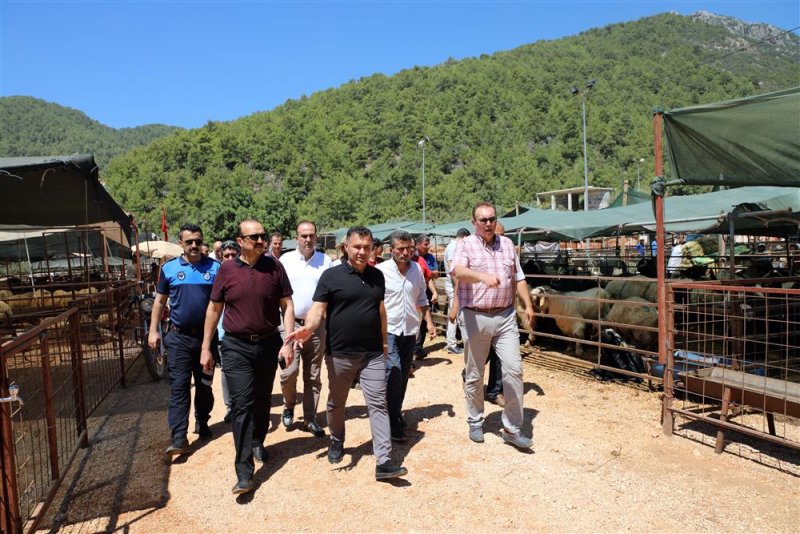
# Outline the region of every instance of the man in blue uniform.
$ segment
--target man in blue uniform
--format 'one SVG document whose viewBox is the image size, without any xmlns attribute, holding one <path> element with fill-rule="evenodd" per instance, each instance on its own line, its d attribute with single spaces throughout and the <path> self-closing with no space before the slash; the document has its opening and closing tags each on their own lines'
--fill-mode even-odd
<svg viewBox="0 0 800 534">
<path fill-rule="evenodd" d="M 199 226 L 192 224 L 184 224 L 179 231 L 179 242 L 184 252 L 181 256 L 165 263 L 162 267 L 151 317 L 148 345 L 155 350 L 161 338 L 156 327 L 169 297 L 171 326 L 163 341 L 168 351 L 168 369 L 171 391 L 168 409 L 168 421 L 171 431 L 171 442 L 165 453 L 170 456 L 176 456 L 188 452 L 189 443 L 187 439 L 191 381 L 194 376 L 195 392 L 195 431 L 203 440 L 211 437 L 208 421 L 214 400 L 211 387 L 212 369 L 209 374 L 204 374 L 200 362 L 200 357 L 206 309 L 209 303 L 212 286 L 220 264 L 202 253 L 203 235 Z M 216 353 L 217 342 L 212 345 Z"/>
</svg>

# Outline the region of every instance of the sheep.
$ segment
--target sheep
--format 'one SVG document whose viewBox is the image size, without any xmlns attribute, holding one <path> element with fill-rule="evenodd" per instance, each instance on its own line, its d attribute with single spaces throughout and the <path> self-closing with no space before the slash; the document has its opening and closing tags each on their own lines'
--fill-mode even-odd
<svg viewBox="0 0 800 534">
<path fill-rule="evenodd" d="M 10 319 L 13 315 L 13 310 L 11 306 L 4 301 L 0 299 L 0 320 Z"/>
<path fill-rule="evenodd" d="M 635 327 L 658 327 L 658 312 L 657 307 L 651 305 L 652 303 L 646 299 L 639 297 L 630 297 L 613 304 L 606 315 L 605 321 L 613 323 L 612 327 L 617 332 L 630 344 L 638 348 L 649 350 L 656 350 L 658 341 L 658 335 L 657 331 L 644 330 Z"/>
<path fill-rule="evenodd" d="M 643 298 L 653 303 L 657 302 L 657 281 L 643 276 L 635 276 L 616 280 L 611 280 L 606 284 L 605 289 L 611 296 L 614 300 L 623 300 L 632 297 L 638 297 Z"/>
<path fill-rule="evenodd" d="M 560 293 L 546 286 L 541 286 L 531 290 L 531 296 L 536 305 L 537 313 L 555 315 L 554 319 L 557 327 L 565 335 L 576 339 L 575 354 L 580 357 L 583 353 L 583 348 L 580 340 L 585 339 L 586 324 L 585 319 L 598 319 L 605 315 L 607 304 L 599 301 L 610 299 L 609 293 L 601 288 L 594 288 L 578 292 L 568 292 Z M 560 296 L 557 298 L 548 298 L 552 296 Z"/>
<path fill-rule="evenodd" d="M 601 341 L 606 344 L 614 347 L 602 347 L 600 354 L 600 364 L 606 367 L 616 368 L 642 374 L 646 371 L 645 365 L 640 355 L 625 349 L 629 346 L 618 332 L 610 328 L 601 330 Z M 629 375 L 614 372 L 603 369 L 593 369 L 590 373 L 600 380 L 607 380 L 618 378 L 625 380 L 632 379 Z M 642 378 L 633 378 L 634 381 L 638 383 L 642 382 Z"/>
</svg>

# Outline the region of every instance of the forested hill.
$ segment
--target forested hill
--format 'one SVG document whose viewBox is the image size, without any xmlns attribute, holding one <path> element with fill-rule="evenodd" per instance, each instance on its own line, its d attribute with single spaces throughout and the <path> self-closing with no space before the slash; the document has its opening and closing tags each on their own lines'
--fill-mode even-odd
<svg viewBox="0 0 800 534">
<path fill-rule="evenodd" d="M 591 185 L 620 187 L 624 178 L 636 180 L 638 158 L 646 158 L 641 168 L 643 185 L 653 173 L 652 108 L 675 108 L 757 94 L 800 84 L 800 46 L 798 38 L 790 33 L 761 44 L 741 21 L 702 14 L 689 17 L 664 14 L 628 23 L 612 25 L 554 41 L 541 41 L 512 50 L 425 68 L 414 67 L 389 77 L 377 74 L 329 90 L 291 100 L 273 110 L 226 123 L 210 123 L 196 130 L 181 131 L 114 159 L 102 173 L 114 197 L 156 229 L 162 208 L 166 208 L 171 227 L 188 220 L 199 222 L 211 236 L 233 235 L 236 221 L 248 215 L 263 219 L 268 229 L 288 230 L 299 217 L 308 217 L 329 228 L 347 224 L 420 218 L 422 153 L 417 142 L 428 135 L 425 170 L 428 221 L 442 222 L 468 217 L 470 206 L 479 199 L 491 199 L 504 209 L 534 199 L 535 192 L 583 185 L 581 98 L 572 96 L 569 88 L 595 78 L 597 84 L 587 97 L 588 161 Z M 768 26 L 767 36 L 782 31 Z"/>
<path fill-rule="evenodd" d="M 77 153 L 93 153 L 98 164 L 103 168 L 114 156 L 124 153 L 134 147 L 145 145 L 156 139 L 177 131 L 177 127 L 161 125 L 148 125 L 131 128 L 114 129 L 93 120 L 80 111 L 26 96 L 0 97 L 0 156 L 43 156 L 66 155 Z"/>
</svg>

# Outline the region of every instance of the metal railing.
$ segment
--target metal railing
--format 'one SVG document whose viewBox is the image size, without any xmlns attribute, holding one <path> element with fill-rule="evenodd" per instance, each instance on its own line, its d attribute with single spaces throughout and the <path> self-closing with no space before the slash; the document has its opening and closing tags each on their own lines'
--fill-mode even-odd
<svg viewBox="0 0 800 534">
<path fill-rule="evenodd" d="M 0 345 L 0 396 L 8 401 L 0 403 L 2 414 L 0 433 L 2 479 L 0 483 L 0 530 L 11 533 L 35 529 L 79 448 L 88 446 L 87 418 L 111 390 L 118 385 L 125 386 L 125 374 L 141 350 L 134 333 L 137 326 L 136 307 L 130 297 L 135 285 L 126 284 L 70 302 L 70 307 L 54 316 L 37 319 L 38 324 L 30 326 L 31 317 L 15 318 L 19 325 L 28 325 L 22 333 Z M 16 399 L 11 399 L 13 386 Z"/>
</svg>

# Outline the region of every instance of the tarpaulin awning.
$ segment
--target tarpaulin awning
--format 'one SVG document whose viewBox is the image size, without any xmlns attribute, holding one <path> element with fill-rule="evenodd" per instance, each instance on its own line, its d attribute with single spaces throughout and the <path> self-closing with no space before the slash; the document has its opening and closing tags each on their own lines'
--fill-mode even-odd
<svg viewBox="0 0 800 534">
<path fill-rule="evenodd" d="M 0 158 L 0 197 L 3 201 L 3 207 L 0 211 L 0 230 L 5 226 L 29 225 L 31 230 L 83 226 L 111 222 L 119 225 L 129 242 L 131 232 L 129 218 L 100 183 L 98 177 L 98 169 L 92 155 L 82 154 L 69 156 Z"/>
<path fill-rule="evenodd" d="M 755 185 L 800 186 L 800 86 L 786 90 L 735 100 L 665 111 L 663 115 L 668 154 L 672 171 L 672 178 L 681 180 L 684 184 L 739 186 Z"/>
</svg>

